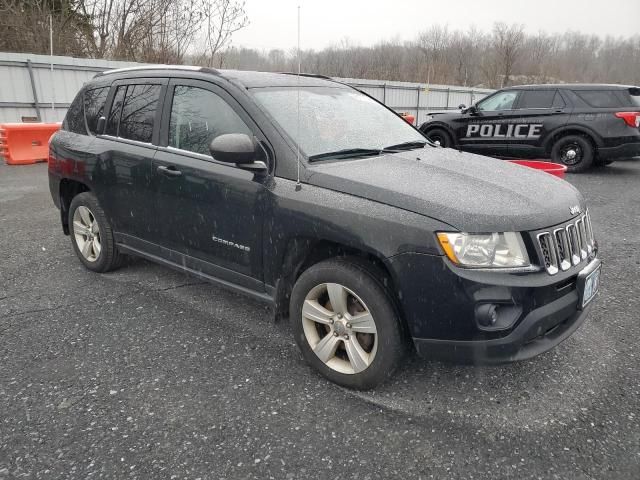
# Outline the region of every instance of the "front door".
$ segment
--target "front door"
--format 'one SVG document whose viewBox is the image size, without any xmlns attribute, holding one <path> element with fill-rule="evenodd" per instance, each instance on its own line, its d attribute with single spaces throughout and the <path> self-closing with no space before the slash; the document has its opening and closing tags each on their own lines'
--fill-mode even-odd
<svg viewBox="0 0 640 480">
<path fill-rule="evenodd" d="M 227 92 L 212 83 L 185 79 L 175 79 L 170 82 L 166 97 L 161 146 L 153 161 L 154 186 L 157 192 L 157 214 L 163 225 L 160 240 L 165 256 L 175 263 L 179 262 L 187 267 L 254 290 L 263 290 L 262 275 L 262 234 L 264 198 L 266 193 L 263 183 L 268 177 L 238 168 L 234 165 L 217 161 L 211 155 L 208 148 L 212 139 L 222 134 L 233 133 L 244 133 L 252 136 L 258 133 L 252 121 Z"/>
<path fill-rule="evenodd" d="M 511 124 L 514 113 L 514 106 L 521 91 L 515 90 L 504 90 L 496 93 L 480 101 L 471 112 L 466 114 L 463 121 L 457 128 L 456 135 L 461 149 L 477 153 L 494 156 L 509 156 L 510 137 L 514 134 L 515 125 Z"/>
</svg>

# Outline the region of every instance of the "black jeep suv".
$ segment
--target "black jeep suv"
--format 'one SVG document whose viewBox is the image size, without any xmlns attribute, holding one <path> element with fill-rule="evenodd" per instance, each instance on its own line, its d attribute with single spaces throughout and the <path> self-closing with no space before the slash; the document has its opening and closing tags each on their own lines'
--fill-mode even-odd
<svg viewBox="0 0 640 480">
<path fill-rule="evenodd" d="M 289 315 L 294 336 L 306 360 L 329 379 L 352 388 L 370 388 L 391 373 L 411 343 L 421 354 L 477 362 L 499 362 L 530 358 L 559 344 L 580 326 L 598 289 L 600 263 L 584 198 L 568 182 L 527 168 L 429 144 L 419 131 L 377 101 L 344 84 L 311 76 L 171 67 L 114 70 L 97 76 L 80 90 L 50 148 L 49 178 L 53 200 L 60 210 L 62 226 L 81 262 L 92 271 L 105 272 L 117 267 L 123 255 L 132 253 L 270 303 L 278 317 Z"/>
<path fill-rule="evenodd" d="M 427 137 L 445 147 L 455 147 L 466 151 L 501 157 L 524 158 L 549 158 L 553 161 L 567 166 L 569 172 L 583 172 L 594 164 L 608 164 L 617 159 L 631 158 L 640 154 L 640 88 L 620 85 L 572 84 L 556 85 L 534 85 L 516 86 L 500 90 L 467 109 L 461 104 L 462 112 L 435 115 L 419 127 Z"/>
</svg>

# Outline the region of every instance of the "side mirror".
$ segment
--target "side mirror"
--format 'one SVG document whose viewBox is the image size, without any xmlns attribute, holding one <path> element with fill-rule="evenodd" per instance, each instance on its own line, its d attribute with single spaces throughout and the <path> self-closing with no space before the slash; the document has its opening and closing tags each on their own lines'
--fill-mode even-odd
<svg viewBox="0 0 640 480">
<path fill-rule="evenodd" d="M 253 138 L 245 134 L 224 134 L 216 137 L 212 140 L 209 146 L 210 153 L 215 160 L 223 162 L 236 164 L 238 167 L 253 170 L 266 170 L 267 166 L 263 160 L 265 156 L 264 151 Z"/>
<path fill-rule="evenodd" d="M 463 110 L 467 107 L 466 106 L 465 104 L 460 104 L 458 107 L 458 109 Z"/>
<path fill-rule="evenodd" d="M 473 115 L 478 113 L 477 107 L 474 105 L 472 105 L 468 107 L 462 112 L 465 113 L 471 114 Z"/>
<path fill-rule="evenodd" d="M 102 116 L 98 118 L 98 119 L 96 127 L 96 134 L 100 135 L 104 133 L 104 129 L 106 124 L 106 117 Z"/>
</svg>

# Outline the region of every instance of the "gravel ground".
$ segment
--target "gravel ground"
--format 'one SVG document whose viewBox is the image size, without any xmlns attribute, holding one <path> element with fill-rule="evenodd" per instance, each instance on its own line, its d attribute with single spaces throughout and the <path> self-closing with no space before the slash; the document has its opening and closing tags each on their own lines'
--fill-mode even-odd
<svg viewBox="0 0 640 480">
<path fill-rule="evenodd" d="M 58 214 L 49 196 L 45 165 L 0 168 L 0 478 L 269 478 L 374 479 L 399 478 L 636 479 L 640 477 L 640 321 L 640 162 L 618 163 L 570 179 L 588 199 L 604 265 L 601 291 L 589 319 L 576 334 L 553 351 L 527 362 L 497 367 L 456 366 L 411 358 L 392 381 L 373 392 L 359 393 L 344 390 L 316 376 L 302 360 L 284 323 L 274 324 L 267 309 L 261 304 L 139 259 L 112 274 L 98 275 L 85 270 L 74 256 L 69 239 L 61 233 Z"/>
</svg>

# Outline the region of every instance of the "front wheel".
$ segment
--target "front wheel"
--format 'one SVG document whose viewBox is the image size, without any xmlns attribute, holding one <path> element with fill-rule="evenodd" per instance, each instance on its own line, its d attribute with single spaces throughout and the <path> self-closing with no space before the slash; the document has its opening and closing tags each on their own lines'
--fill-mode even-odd
<svg viewBox="0 0 640 480">
<path fill-rule="evenodd" d="M 569 135 L 560 138 L 554 143 L 551 152 L 551 158 L 553 162 L 562 164 L 566 166 L 569 173 L 578 173 L 586 171 L 592 165 L 594 158 L 594 148 L 590 141 L 583 136 L 575 135 Z"/>
<path fill-rule="evenodd" d="M 445 148 L 450 148 L 453 144 L 452 138 L 446 130 L 439 128 L 433 128 L 435 129 L 428 130 L 425 134 L 428 139 L 433 143 Z"/>
<path fill-rule="evenodd" d="M 296 341 L 307 362 L 328 379 L 336 383 L 350 388 L 363 389 L 373 388 L 391 375 L 404 353 L 404 342 L 399 318 L 389 292 L 380 280 L 382 274 L 358 262 L 346 260 L 328 260 L 312 266 L 300 276 L 293 288 L 290 305 L 291 327 Z"/>
</svg>

